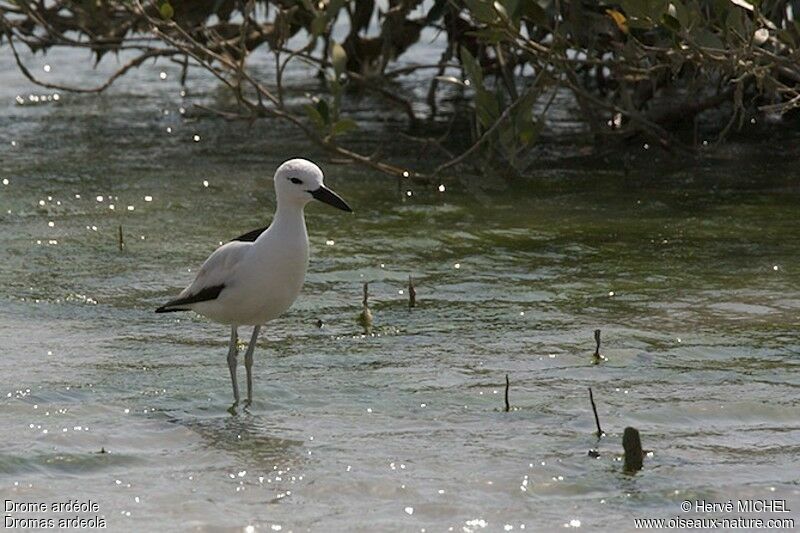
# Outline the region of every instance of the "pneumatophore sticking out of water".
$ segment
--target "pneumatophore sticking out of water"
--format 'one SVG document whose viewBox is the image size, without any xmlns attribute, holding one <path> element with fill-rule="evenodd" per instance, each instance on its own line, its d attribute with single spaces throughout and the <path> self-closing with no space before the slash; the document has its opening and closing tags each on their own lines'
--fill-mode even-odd
<svg viewBox="0 0 800 533">
<path fill-rule="evenodd" d="M 506 374 L 505 377 L 505 385 L 504 404 L 504 408 L 505 412 L 509 412 L 510 410 L 509 393 L 510 387 L 510 383 L 508 374 Z"/>
<path fill-rule="evenodd" d="M 598 364 L 603 361 L 607 361 L 607 358 L 600 353 L 601 339 L 601 330 L 597 328 L 594 332 L 594 336 L 596 344 L 596 348 L 592 358 L 593 360 L 593 364 Z"/>
<path fill-rule="evenodd" d="M 599 440 L 605 433 L 602 431 L 600 423 L 596 405 L 594 401 L 592 388 L 589 386 L 589 396 L 592 409 L 597 428 L 596 435 Z"/>
<path fill-rule="evenodd" d="M 640 435 L 638 430 L 632 427 L 626 427 L 624 431 L 622 444 L 624 451 L 624 470 L 631 473 L 641 470 L 643 466 L 644 452 L 642 448 Z"/>
<path fill-rule="evenodd" d="M 363 289 L 362 310 L 358 318 L 358 323 L 363 327 L 365 336 L 371 334 L 373 325 L 373 317 L 368 305 L 368 284 L 366 281 L 363 285 Z"/>
</svg>

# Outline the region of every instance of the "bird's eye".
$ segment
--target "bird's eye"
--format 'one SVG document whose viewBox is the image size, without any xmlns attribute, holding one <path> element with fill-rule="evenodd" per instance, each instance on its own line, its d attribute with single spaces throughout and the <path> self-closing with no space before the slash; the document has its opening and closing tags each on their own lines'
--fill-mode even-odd
<svg viewBox="0 0 800 533">
<path fill-rule="evenodd" d="M 301 184 L 303 183 L 302 180 L 294 177 L 290 178 L 289 178 L 292 183 L 297 184 Z"/>
</svg>

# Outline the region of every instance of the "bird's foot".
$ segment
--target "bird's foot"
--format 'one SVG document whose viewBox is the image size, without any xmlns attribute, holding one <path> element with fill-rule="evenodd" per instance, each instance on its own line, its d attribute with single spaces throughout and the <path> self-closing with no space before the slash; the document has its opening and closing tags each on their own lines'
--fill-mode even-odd
<svg viewBox="0 0 800 533">
<path fill-rule="evenodd" d="M 239 404 L 238 400 L 236 401 L 234 401 L 234 402 L 227 410 L 230 414 L 234 416 L 238 414 L 237 409 L 237 408 Z"/>
<path fill-rule="evenodd" d="M 248 399 L 244 401 L 243 407 L 246 411 L 247 410 L 251 407 L 252 403 L 252 399 Z"/>
</svg>

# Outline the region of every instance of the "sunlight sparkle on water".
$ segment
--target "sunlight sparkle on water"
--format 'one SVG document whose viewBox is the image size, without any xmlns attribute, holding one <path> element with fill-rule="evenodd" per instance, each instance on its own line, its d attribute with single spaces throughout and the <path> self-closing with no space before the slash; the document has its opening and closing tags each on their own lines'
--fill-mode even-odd
<svg viewBox="0 0 800 533">
<path fill-rule="evenodd" d="M 3 182 L 3 185 L 9 185 L 10 182 L 9 181 L 7 178 L 4 178 L 2 182 Z"/>
<path fill-rule="evenodd" d="M 409 506 L 404 508 L 405 513 L 409 515 L 413 515 L 414 510 L 413 507 L 412 507 Z"/>
<path fill-rule="evenodd" d="M 488 523 L 487 521 L 481 518 L 475 518 L 477 519 L 469 520 L 465 521 L 465 527 L 462 529 L 466 532 L 470 533 L 474 532 L 477 527 L 482 529 L 487 527 Z"/>
<path fill-rule="evenodd" d="M 444 184 L 440 184 L 438 187 L 438 191 L 441 192 L 445 192 L 446 188 Z"/>
<path fill-rule="evenodd" d="M 44 72 L 48 72 L 48 74 L 51 70 L 51 66 L 49 64 L 45 64 L 43 67 Z"/>
<path fill-rule="evenodd" d="M 194 142 L 199 142 L 201 139 L 200 135 L 196 134 L 195 133 L 192 138 Z"/>
<path fill-rule="evenodd" d="M 167 77 L 167 73 L 163 71 L 161 73 L 160 71 L 159 77 L 161 80 L 165 80 Z"/>
</svg>

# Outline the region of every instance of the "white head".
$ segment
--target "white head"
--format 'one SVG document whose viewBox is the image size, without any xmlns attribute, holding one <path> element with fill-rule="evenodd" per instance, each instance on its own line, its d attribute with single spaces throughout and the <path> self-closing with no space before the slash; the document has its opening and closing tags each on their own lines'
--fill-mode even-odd
<svg viewBox="0 0 800 533">
<path fill-rule="evenodd" d="M 343 199 L 324 185 L 323 180 L 324 176 L 320 168 L 314 162 L 298 158 L 289 160 L 280 165 L 274 174 L 274 180 L 277 200 L 279 205 L 294 205 L 302 208 L 306 204 L 314 198 L 342 210 L 351 212 L 352 210 Z"/>
</svg>

